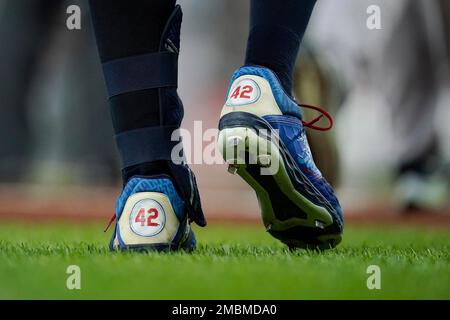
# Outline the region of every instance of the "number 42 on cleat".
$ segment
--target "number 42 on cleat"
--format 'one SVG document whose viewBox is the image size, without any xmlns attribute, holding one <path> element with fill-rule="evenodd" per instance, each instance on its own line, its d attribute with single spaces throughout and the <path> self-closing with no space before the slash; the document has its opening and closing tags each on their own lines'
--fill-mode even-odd
<svg viewBox="0 0 450 320">
<path fill-rule="evenodd" d="M 146 212 L 144 208 L 141 208 L 136 216 L 135 221 L 136 223 L 140 223 L 142 227 L 147 226 L 155 227 L 160 225 L 156 222 L 154 222 L 158 217 L 159 214 L 157 209 L 155 208 L 151 208 Z M 146 213 L 150 215 L 146 216 Z"/>
</svg>

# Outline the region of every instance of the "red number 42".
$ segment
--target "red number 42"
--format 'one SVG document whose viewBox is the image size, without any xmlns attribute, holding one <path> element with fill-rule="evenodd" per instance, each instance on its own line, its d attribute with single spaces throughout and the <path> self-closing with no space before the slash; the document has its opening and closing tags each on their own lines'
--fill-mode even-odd
<svg viewBox="0 0 450 320">
<path fill-rule="evenodd" d="M 152 221 L 156 219 L 157 219 L 159 214 L 158 213 L 157 209 L 153 208 L 150 209 L 146 212 L 150 215 L 146 218 L 146 213 L 144 208 L 141 208 L 138 213 L 135 219 L 136 224 L 137 223 L 141 223 L 141 226 L 144 226 L 146 222 L 147 226 L 151 226 L 155 227 L 160 225 L 159 224 L 155 222 Z"/>
<path fill-rule="evenodd" d="M 242 98 L 245 99 L 249 99 L 252 97 L 248 94 L 251 94 L 253 91 L 253 87 L 249 85 L 247 85 L 242 88 L 242 92 L 241 90 L 241 86 L 239 86 L 235 89 L 230 97 L 232 99 Z"/>
</svg>

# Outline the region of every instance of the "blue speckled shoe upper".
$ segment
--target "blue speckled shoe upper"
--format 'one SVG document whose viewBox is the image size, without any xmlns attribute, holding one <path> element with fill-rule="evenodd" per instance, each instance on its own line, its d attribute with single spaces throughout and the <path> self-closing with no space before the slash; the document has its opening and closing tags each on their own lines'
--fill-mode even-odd
<svg viewBox="0 0 450 320">
<path fill-rule="evenodd" d="M 338 200 L 332 188 L 322 175 L 314 162 L 307 139 L 304 126 L 302 122 L 303 114 L 299 106 L 284 90 L 275 74 L 270 70 L 266 68 L 257 66 L 246 66 L 237 70 L 232 77 L 231 82 L 243 75 L 254 75 L 262 77 L 268 81 L 270 85 L 277 104 L 283 115 L 268 115 L 263 117 L 272 127 L 278 131 L 279 137 L 288 150 L 287 150 L 294 160 L 298 167 L 314 186 L 326 199 L 337 212 L 339 220 L 338 223 L 343 224 L 342 210 Z"/>
</svg>

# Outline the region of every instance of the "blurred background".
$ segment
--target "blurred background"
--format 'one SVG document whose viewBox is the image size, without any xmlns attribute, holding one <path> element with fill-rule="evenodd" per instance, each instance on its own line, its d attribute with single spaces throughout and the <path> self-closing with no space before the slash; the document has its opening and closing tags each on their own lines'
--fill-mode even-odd
<svg viewBox="0 0 450 320">
<path fill-rule="evenodd" d="M 320 168 L 337 189 L 344 208 L 350 219 L 388 219 L 407 221 L 413 213 L 440 221 L 449 221 L 450 129 L 447 123 L 450 118 L 450 0 L 319 0 L 303 43 L 295 73 L 295 96 L 303 103 L 318 104 L 329 110 L 336 120 L 334 129 L 327 133 L 309 133 L 314 155 Z M 115 148 L 105 89 L 89 16 L 87 1 L 39 0 L 0 0 L 0 219 L 107 219 L 114 211 L 114 201 L 121 188 L 118 154 Z M 184 128 L 192 129 L 195 121 L 202 121 L 203 130 L 216 127 L 230 76 L 243 63 L 248 29 L 249 1 L 181 0 L 184 15 L 180 67 L 179 92 L 185 104 Z M 227 174 L 226 165 L 195 164 L 191 166 L 196 173 L 205 212 L 210 219 L 230 219 L 255 220 L 259 218 L 259 210 L 254 192 L 239 179 Z M 82 13 L 82 30 L 67 30 L 67 7 L 72 4 L 80 5 Z M 381 28 L 371 30 L 366 24 L 372 13 L 366 10 L 372 5 L 380 7 Z"/>
</svg>

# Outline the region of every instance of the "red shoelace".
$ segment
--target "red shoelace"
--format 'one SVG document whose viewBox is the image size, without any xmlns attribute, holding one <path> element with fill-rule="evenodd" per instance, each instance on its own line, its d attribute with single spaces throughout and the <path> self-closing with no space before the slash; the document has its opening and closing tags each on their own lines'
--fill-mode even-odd
<svg viewBox="0 0 450 320">
<path fill-rule="evenodd" d="M 333 119 L 329 113 L 324 109 L 320 107 L 306 104 L 298 104 L 299 106 L 300 107 L 314 110 L 320 113 L 320 115 L 310 121 L 305 121 L 301 120 L 305 128 L 306 127 L 316 130 L 321 131 L 326 131 L 330 130 L 333 126 Z M 327 127 L 322 127 L 314 125 L 324 117 L 326 117 L 329 123 Z"/>
<path fill-rule="evenodd" d="M 105 234 L 107 232 L 112 224 L 116 219 L 116 214 L 114 213 L 110 220 L 109 221 L 109 222 L 104 230 Z"/>
<path fill-rule="evenodd" d="M 320 131 L 326 131 L 330 130 L 333 126 L 333 119 L 329 113 L 324 109 L 321 107 L 305 104 L 298 104 L 298 106 L 303 108 L 310 109 L 316 111 L 320 113 L 320 115 L 309 121 L 306 121 L 302 120 L 303 126 L 312 129 Z M 328 126 L 326 127 L 322 127 L 314 125 L 324 117 L 326 117 L 328 121 Z M 116 214 L 114 214 L 109 221 L 105 229 L 104 228 L 104 232 L 107 232 L 112 224 L 116 219 Z"/>
</svg>

